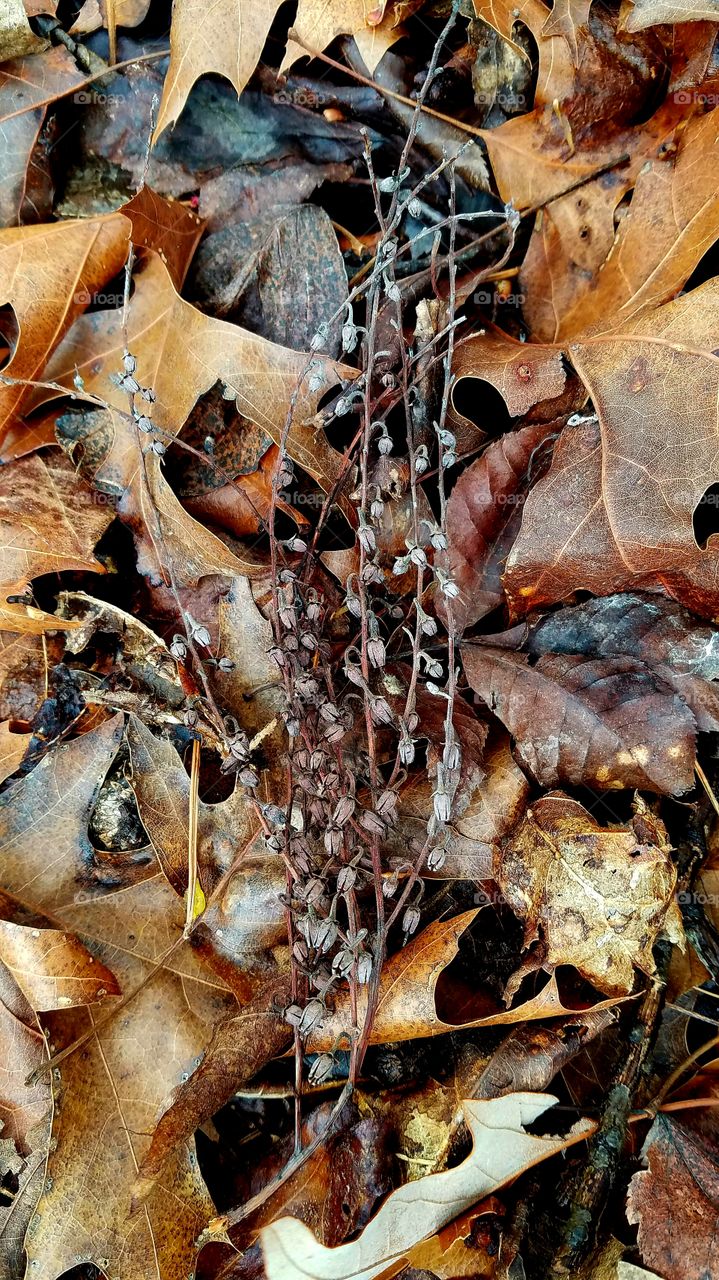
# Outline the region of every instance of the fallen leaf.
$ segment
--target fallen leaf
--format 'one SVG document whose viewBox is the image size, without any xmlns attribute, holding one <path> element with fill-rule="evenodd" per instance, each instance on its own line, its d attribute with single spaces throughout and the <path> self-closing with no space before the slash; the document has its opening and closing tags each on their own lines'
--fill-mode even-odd
<svg viewBox="0 0 719 1280">
<path fill-rule="evenodd" d="M 53 1280 L 79 1259 L 100 1264 L 114 1275 L 121 1266 L 124 1280 L 144 1280 L 154 1266 L 171 1280 L 183 1280 L 193 1265 L 195 1237 L 212 1208 L 191 1147 L 180 1147 L 166 1168 L 161 1182 L 136 1217 L 129 1217 L 131 1187 L 159 1109 L 182 1073 L 188 1071 L 209 1035 L 212 1022 L 227 1011 L 229 998 L 225 986 L 206 971 L 185 946 L 168 955 L 168 948 L 181 938 L 185 908 L 147 850 L 108 860 L 90 846 L 86 826 L 101 784 L 123 734 L 120 715 L 47 755 L 33 771 L 0 795 L 0 836 L 5 884 L 11 893 L 55 917 L 116 975 L 124 995 L 135 989 L 159 966 L 124 1011 L 96 1031 L 91 1010 L 49 1015 L 53 1045 L 59 1050 L 88 1031 L 95 1033 L 63 1062 L 53 1132 L 55 1144 L 48 1161 L 45 1185 L 25 1242 L 30 1266 L 40 1280 Z M 89 1184 L 102 1196 L 103 1214 L 97 1215 L 95 1198 L 86 1196 Z M 88 1131 L 99 1139 L 88 1144 Z"/>
<path fill-rule="evenodd" d="M 719 21 L 719 14 L 715 0 L 631 0 L 624 25 L 628 31 L 639 31 L 651 26 L 663 23 L 677 23 L 696 22 L 706 20 L 714 22 Z"/>
<path fill-rule="evenodd" d="M 309 1229 L 296 1219 L 285 1218 L 264 1227 L 260 1235 L 268 1280 L 293 1280 L 310 1274 L 318 1280 L 371 1280 L 407 1256 L 407 1252 L 472 1205 L 530 1168 L 591 1132 L 591 1124 L 583 1122 L 566 1138 L 537 1137 L 526 1133 L 523 1127 L 537 1118 L 555 1101 L 550 1095 L 517 1094 L 486 1102 L 466 1101 L 461 1104 L 474 1143 L 471 1154 L 458 1167 L 408 1184 L 394 1191 L 357 1239 L 331 1250 L 319 1244 Z"/>
<path fill-rule="evenodd" d="M 710 1122 L 701 1126 L 674 1114 L 659 1114 L 654 1121 L 642 1151 L 648 1168 L 632 1177 L 627 1204 L 628 1221 L 639 1226 L 638 1243 L 642 1258 L 649 1266 L 658 1268 L 663 1280 L 686 1280 L 687 1276 L 712 1278 L 716 1271 L 716 1224 L 719 1207 L 718 1152 L 715 1126 Z"/>
<path fill-rule="evenodd" d="M 203 231 L 203 220 L 190 208 L 179 202 L 162 197 L 144 184 L 134 197 L 122 207 L 122 212 L 132 224 L 131 238 L 135 247 L 155 248 L 166 267 L 171 280 L 176 289 L 181 289 L 187 270 Z"/>
<path fill-rule="evenodd" d="M 28 911 L 8 895 L 0 891 L 0 961 L 12 976 L 33 1010 L 38 1012 L 100 1002 L 107 996 L 120 994 L 120 989 L 113 973 L 96 959 L 75 936 L 52 927 L 45 918 Z"/>
<path fill-rule="evenodd" d="M 516 432 L 509 432 L 488 446 L 482 455 L 463 472 L 451 493 L 447 509 L 448 566 L 460 592 L 459 598 L 453 601 L 452 614 L 458 632 L 472 625 L 503 602 L 504 596 L 501 578 L 506 558 L 516 538 L 522 518 L 522 507 L 529 487 L 550 461 L 552 443 L 557 434 L 555 425 L 551 423 L 526 427 Z M 446 614 L 446 608 L 438 600 L 437 607 L 442 615 Z"/>
<path fill-rule="evenodd" d="M 582 654 L 588 657 L 628 656 L 645 663 L 686 702 L 693 713 L 700 731 L 713 732 L 719 728 L 719 633 L 709 626 L 703 626 L 677 603 L 663 596 L 622 593 L 584 602 L 580 605 L 564 609 L 531 623 L 524 645 L 528 652 L 537 655 L 548 653 Z M 496 644 L 501 637 L 493 637 Z"/>
<path fill-rule="evenodd" d="M 306 44 L 312 50 L 323 51 L 338 35 L 353 35 L 368 72 L 372 75 L 387 49 L 400 38 L 402 31 L 397 27 L 402 15 L 396 17 L 393 12 L 395 5 L 393 0 L 379 0 L 374 4 L 369 0 L 337 0 L 330 6 L 319 0 L 299 0 L 297 15 L 287 45 L 281 71 L 286 72 L 299 58 L 307 56 Z"/>
<path fill-rule="evenodd" d="M 3 782 L 17 770 L 24 756 L 33 735 L 26 733 L 12 732 L 6 721 L 0 724 L 0 782 Z"/>
<path fill-rule="evenodd" d="M 22 1280 L 26 1270 L 24 1246 L 26 1231 L 43 1184 L 52 1124 L 52 1092 L 49 1078 L 45 1075 L 28 1085 L 27 1078 L 46 1062 L 47 1048 L 39 1020 L 8 971 L 0 964 L 0 1029 L 3 1051 L 0 1067 L 0 1115 L 3 1119 L 0 1134 L 0 1178 L 10 1171 L 17 1180 L 17 1189 L 9 1202 L 0 1204 L 0 1265 L 7 1280 Z"/>
<path fill-rule="evenodd" d="M 667 834 L 661 822 L 645 812 L 636 819 L 632 828 L 604 829 L 580 803 L 557 791 L 535 800 L 516 830 L 504 840 L 501 855 L 496 859 L 494 875 L 513 911 L 525 920 L 524 949 L 540 941 L 536 957 L 530 956 L 529 963 L 550 971 L 563 964 L 574 965 L 585 979 L 608 995 L 628 994 L 634 985 L 635 967 L 652 976 L 655 970 L 652 947 L 667 919 L 674 941 L 678 941 L 676 914 L 667 916 L 677 881 Z"/>
<path fill-rule="evenodd" d="M 476 908 L 447 920 L 439 920 L 428 926 L 402 949 L 385 962 L 380 980 L 378 1000 L 370 1035 L 370 1044 L 381 1044 L 445 1034 L 450 1031 L 486 1026 L 510 1025 L 573 1013 L 562 1004 L 554 975 L 539 994 L 512 1009 L 500 1008 L 485 994 L 477 992 L 477 1004 L 484 1006 L 488 1011 L 482 1016 L 456 1024 L 443 1021 L 437 1013 L 435 994 L 440 975 L 458 953 L 460 937 L 479 913 Z M 342 996 L 319 1029 L 311 1034 L 307 1042 L 308 1051 L 315 1052 L 336 1047 L 351 1026 L 350 999 Z M 366 988 L 360 988 L 357 1001 L 360 1026 L 367 1006 Z M 613 1002 L 608 1001 L 593 1008 L 609 1007 Z"/>
<path fill-rule="evenodd" d="M 69 52 L 61 45 L 48 50 L 41 56 L 33 55 L 15 58 L 0 65 L 0 127 L 2 139 L 2 189 L 0 195 L 0 226 L 7 227 L 17 225 L 27 191 L 27 172 L 33 150 L 43 123 L 45 107 L 83 82 L 85 75 L 78 67 Z"/>
<path fill-rule="evenodd" d="M 37 37 L 31 30 L 22 0 L 0 0 L 0 63 L 29 54 L 38 54 L 47 47 L 46 42 Z"/>
<path fill-rule="evenodd" d="M 26 606 L 8 602 L 8 596 L 24 594 L 32 579 L 41 575 L 73 569 L 85 569 L 102 573 L 105 567 L 93 556 L 93 549 L 112 519 L 112 511 L 93 502 L 93 495 L 76 476 L 71 468 L 55 459 L 49 464 L 34 456 L 8 465 L 0 470 L 0 617 L 6 630 L 32 630 L 35 617 L 42 621 L 42 630 L 51 627 L 62 628 L 63 623 L 49 615 L 27 610 Z"/>
<path fill-rule="evenodd" d="M 216 7 L 211 23 L 206 22 L 207 12 L 200 0 L 182 0 L 175 8 L 170 35 L 171 58 L 159 111 L 156 132 L 157 136 L 178 120 L 192 86 L 201 75 L 212 73 L 225 76 L 240 95 L 260 59 L 272 23 L 281 0 L 231 0 Z"/>
<path fill-rule="evenodd" d="M 488 331 L 471 337 L 459 346 L 454 366 L 456 377 L 452 395 L 456 395 L 457 385 L 463 378 L 478 379 L 489 382 L 502 396 L 512 417 L 525 415 L 538 403 L 558 399 L 565 390 L 566 375 L 559 350 L 550 347 L 519 342 L 490 327 Z"/>
<path fill-rule="evenodd" d="M 319 400 L 344 376 L 354 378 L 355 372 L 318 355 L 311 358 L 321 385 L 311 393 L 303 374 L 310 364 L 310 357 L 279 347 L 232 324 L 204 315 L 177 294 L 167 269 L 156 254 L 150 254 L 138 265 L 133 277 L 134 291 L 128 329 L 128 345 L 137 357 L 137 380 L 155 391 L 151 420 L 170 436 L 177 434 L 199 397 L 221 380 L 231 392 L 243 417 L 260 425 L 275 443 L 280 442 L 293 396 L 293 415 L 287 443 L 288 453 L 328 490 L 340 475 L 342 455 L 330 447 L 314 418 Z M 81 316 L 55 354 L 47 370 L 48 379 L 70 386 L 78 369 L 87 391 L 101 397 L 111 407 L 126 412 L 128 396 L 110 381 L 121 366 L 123 346 L 120 310 L 104 310 Z"/>
<path fill-rule="evenodd" d="M 212 937 L 210 962 L 243 1003 L 250 997 L 259 980 L 278 967 L 273 951 L 286 946 L 286 922 L 279 896 L 285 890 L 285 872 L 281 859 L 265 849 L 256 817 L 240 784 L 227 800 L 211 805 L 198 801 L 197 824 L 197 854 L 199 882 L 208 905 L 200 926 L 193 936 L 193 945 L 200 954 L 208 950 L 205 939 Z M 186 893 L 189 838 L 190 779 L 176 750 L 167 742 L 159 740 L 134 716 L 128 730 L 133 772 L 132 780 L 140 815 L 167 878 L 181 897 Z"/>
<path fill-rule="evenodd" d="M 516 740 L 518 758 L 543 787 L 560 783 L 605 788 L 638 787 L 665 794 L 681 794 L 693 788 L 696 721 L 685 703 L 642 662 L 622 657 L 587 660 L 578 655 L 546 654 L 531 667 L 526 656 L 472 643 L 462 646 L 463 665 L 470 685 L 487 703 Z"/>
</svg>

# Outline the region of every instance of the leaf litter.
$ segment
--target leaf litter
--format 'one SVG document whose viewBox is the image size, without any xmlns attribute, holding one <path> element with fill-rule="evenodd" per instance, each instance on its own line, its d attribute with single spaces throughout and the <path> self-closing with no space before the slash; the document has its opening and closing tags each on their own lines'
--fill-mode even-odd
<svg viewBox="0 0 719 1280">
<path fill-rule="evenodd" d="M 719 12 L 714 1 L 407 0 L 198 5 L 197 0 L 57 7 L 13 0 L 0 6 L 0 1268 L 7 1280 L 245 1280 L 346 1277 L 713 1280 L 717 1213 L 719 574 L 717 570 Z"/>
</svg>

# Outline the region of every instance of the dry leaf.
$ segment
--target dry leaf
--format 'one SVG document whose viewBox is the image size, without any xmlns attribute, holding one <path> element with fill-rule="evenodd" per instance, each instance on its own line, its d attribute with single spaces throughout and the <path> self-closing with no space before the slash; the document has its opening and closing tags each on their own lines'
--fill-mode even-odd
<svg viewBox="0 0 719 1280">
<path fill-rule="evenodd" d="M 657 1267 L 664 1280 L 687 1280 L 688 1276 L 712 1280 L 716 1275 L 716 1226 L 719 1209 L 718 1151 L 716 1129 L 711 1120 L 701 1126 L 682 1116 L 659 1114 L 656 1118 L 646 1140 L 643 1152 L 648 1168 L 632 1177 L 628 1198 L 627 1214 L 629 1221 L 639 1227 L 638 1245 L 643 1259 L 651 1268 Z"/>
<path fill-rule="evenodd" d="M 643 663 L 626 657 L 587 660 L 578 655 L 545 654 L 532 667 L 525 656 L 474 643 L 462 646 L 463 665 L 470 685 L 488 704 L 516 740 L 518 758 L 543 787 L 562 783 L 603 788 L 638 787 L 666 794 L 682 794 L 693 787 L 696 727 L 693 714 L 679 696 Z"/>
<path fill-rule="evenodd" d="M 15 899 L 0 890 L 0 960 L 17 984 L 32 1009 L 37 1012 L 101 1002 L 109 995 L 120 995 L 120 989 L 112 972 L 95 958 L 75 936 L 53 927 L 45 917 L 29 911 Z"/>
<path fill-rule="evenodd" d="M 122 735 L 122 717 L 118 717 L 47 755 L 28 777 L 17 782 L 0 796 L 0 835 L 5 884 L 11 892 L 61 921 L 117 976 L 124 995 L 148 978 L 154 965 L 161 966 L 130 1004 L 63 1062 L 53 1133 L 56 1144 L 49 1158 L 45 1186 L 25 1244 L 37 1280 L 53 1280 L 80 1258 L 131 1280 L 145 1280 L 150 1269 L 160 1267 L 166 1280 L 184 1280 L 193 1266 L 195 1237 L 212 1208 L 190 1147 L 179 1148 L 138 1217 L 130 1217 L 130 1190 L 159 1109 L 183 1072 L 188 1072 L 210 1033 L 212 1022 L 229 1008 L 226 987 L 205 970 L 186 947 L 166 955 L 183 934 L 184 906 L 146 850 L 105 859 L 90 846 L 86 826 L 101 783 Z M 92 1013 L 76 1011 L 50 1015 L 52 1040 L 58 1050 L 94 1026 Z M 96 1213 L 97 1196 L 102 1196 L 103 1214 Z M 88 1144 L 88 1131 L 102 1139 Z M 86 1196 L 90 1184 L 96 1196 Z"/>
<path fill-rule="evenodd" d="M 0 1179 L 10 1172 L 17 1178 L 17 1190 L 9 1202 L 0 1205 L 0 1266 L 4 1280 L 22 1280 L 26 1272 L 24 1245 L 26 1231 L 43 1184 L 52 1119 L 52 1092 L 49 1078 L 44 1076 L 28 1086 L 27 1078 L 46 1062 L 47 1048 L 39 1020 L 8 971 L 0 964 L 0 1039 L 3 1049 L 0 1065 L 0 1113 L 3 1119 L 0 1134 Z"/>
<path fill-rule="evenodd" d="M 311 1275 L 317 1280 L 368 1280 L 383 1275 L 390 1265 L 406 1258 L 408 1251 L 474 1204 L 528 1169 L 591 1132 L 591 1125 L 584 1121 L 566 1138 L 537 1137 L 524 1132 L 524 1126 L 537 1118 L 555 1101 L 550 1095 L 517 1094 L 486 1102 L 466 1101 L 460 1104 L 474 1143 L 471 1154 L 457 1167 L 408 1184 L 394 1191 L 357 1239 L 331 1250 L 319 1244 L 309 1229 L 296 1219 L 284 1218 L 263 1228 L 260 1235 L 268 1280 L 293 1280 Z"/>
<path fill-rule="evenodd" d="M 47 464 L 34 455 L 0 470 L 0 618 L 6 630 L 33 631 L 36 618 L 43 623 L 38 629 L 62 628 L 63 623 L 53 617 L 14 603 L 7 603 L 9 596 L 23 594 L 32 579 L 43 574 L 72 569 L 85 569 L 103 573 L 105 567 L 93 556 L 93 549 L 112 519 L 112 511 L 93 502 L 93 495 L 66 464 Z"/>
<path fill-rule="evenodd" d="M 523 503 L 529 486 L 542 472 L 550 460 L 553 440 L 557 434 L 556 425 L 550 423 L 527 427 L 519 431 L 508 433 L 489 445 L 483 454 L 463 472 L 450 495 L 447 512 L 448 563 L 460 593 L 459 598 L 453 602 L 453 618 L 458 631 L 472 625 L 503 602 L 504 596 L 501 579 L 505 561 L 519 530 Z M 438 609 L 443 615 L 446 611 L 438 599 Z"/>
<path fill-rule="evenodd" d="M 625 26 L 628 31 L 639 31 L 651 26 L 664 23 L 680 23 L 706 21 L 719 22 L 719 7 L 716 0 L 631 0 L 628 9 Z"/>
<path fill-rule="evenodd" d="M 513 1009 L 499 1009 L 489 997 L 477 992 L 477 1004 L 486 1007 L 486 1014 L 459 1024 L 446 1023 L 438 1016 L 435 999 L 436 986 L 441 974 L 457 954 L 460 937 L 476 917 L 478 908 L 446 920 L 439 920 L 429 926 L 385 962 L 381 975 L 376 1013 L 371 1030 L 370 1043 L 379 1044 L 444 1034 L 463 1028 L 512 1024 L 565 1015 L 572 1012 L 562 1004 L 554 976 L 537 995 Z M 312 1052 L 335 1048 L 351 1024 L 349 997 L 341 997 L 321 1027 L 308 1038 L 307 1047 Z M 358 992 L 358 1016 L 361 1024 L 367 1005 L 366 987 Z M 593 1008 L 609 1007 L 611 1000 Z"/>
<path fill-rule="evenodd" d="M 535 965 L 550 971 L 563 964 L 573 965 L 585 978 L 608 995 L 629 994 L 634 984 L 634 967 L 650 975 L 656 971 L 651 949 L 667 917 L 674 941 L 682 941 L 676 926 L 676 910 L 667 916 L 677 880 L 667 834 L 660 821 L 644 810 L 635 818 L 632 828 L 604 829 L 580 803 L 557 791 L 535 800 L 518 827 L 505 841 L 495 864 L 495 877 L 513 911 L 525 920 L 524 948 L 541 939 Z"/>
<path fill-rule="evenodd" d="M 31 739 L 32 735 L 28 733 L 16 733 L 11 731 L 6 721 L 0 724 L 0 782 L 4 781 L 17 770 L 24 756 Z"/>
</svg>

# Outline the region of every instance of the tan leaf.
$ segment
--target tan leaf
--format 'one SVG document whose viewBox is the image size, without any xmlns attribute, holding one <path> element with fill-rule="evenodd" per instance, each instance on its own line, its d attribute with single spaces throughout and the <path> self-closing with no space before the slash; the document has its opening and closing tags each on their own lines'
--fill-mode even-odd
<svg viewBox="0 0 719 1280">
<path fill-rule="evenodd" d="M 46 756 L 33 772 L 0 795 L 0 839 L 5 883 L 11 892 L 49 913 L 78 936 L 91 953 L 115 973 L 125 994 L 135 989 L 160 966 L 120 1015 L 95 1031 L 92 1011 L 73 1010 L 49 1015 L 52 1042 L 58 1050 L 90 1030 L 90 1039 L 61 1064 L 61 1103 L 54 1121 L 54 1147 L 47 1164 L 48 1177 L 26 1240 L 29 1263 L 38 1280 L 53 1280 L 81 1258 L 128 1280 L 143 1280 L 159 1268 L 164 1280 L 183 1280 L 193 1268 L 195 1238 L 212 1207 L 190 1146 L 181 1146 L 166 1166 L 162 1180 L 136 1217 L 130 1217 L 131 1187 L 161 1105 L 182 1074 L 189 1071 L 210 1033 L 212 1022 L 232 1005 L 223 983 L 204 970 L 186 946 L 167 953 L 181 939 L 185 907 L 147 851 L 103 858 L 88 842 L 87 823 L 101 783 L 122 738 L 122 717 L 116 717 Z M 99 1196 L 104 1212 L 96 1213 Z"/>
<path fill-rule="evenodd" d="M 179 290 L 182 286 L 189 265 L 204 228 L 203 220 L 191 209 L 177 201 L 161 197 L 144 184 L 139 192 L 123 206 L 122 212 L 132 222 L 132 242 L 137 247 L 156 248 L 167 269 L 174 286 Z"/>
<path fill-rule="evenodd" d="M 379 1044 L 444 1034 L 453 1030 L 484 1026 L 509 1025 L 572 1013 L 562 1003 L 554 975 L 538 995 L 513 1009 L 501 1009 L 484 993 L 477 992 L 477 1005 L 487 1009 L 482 1016 L 457 1024 L 445 1022 L 438 1015 L 435 998 L 436 987 L 441 974 L 457 954 L 460 937 L 476 917 L 479 909 L 474 909 L 447 920 L 440 920 L 428 926 L 401 950 L 386 960 L 381 975 L 377 1007 L 371 1030 L 370 1043 Z M 321 1027 L 308 1038 L 308 1050 L 313 1051 L 335 1048 L 351 1023 L 349 998 L 341 997 Z M 358 1017 L 361 1024 L 367 1005 L 366 987 L 358 993 Z M 608 1001 L 593 1008 L 609 1007 L 612 1002 Z"/>
<path fill-rule="evenodd" d="M 151 418 L 170 436 L 178 433 L 199 397 L 221 380 L 235 396 L 239 413 L 261 427 L 277 443 L 281 438 L 293 395 L 295 398 L 287 452 L 328 490 L 341 473 L 342 455 L 331 448 L 313 421 L 318 402 L 343 376 L 356 377 L 356 373 L 321 356 L 314 356 L 314 369 L 322 384 L 310 393 L 306 378 L 300 383 L 310 358 L 278 346 L 235 325 L 206 316 L 178 295 L 166 267 L 156 254 L 148 254 L 138 265 L 133 277 L 134 292 L 130 310 L 128 342 L 138 361 L 137 380 L 155 391 L 156 401 L 151 407 Z M 120 310 L 99 311 L 81 317 L 54 356 L 47 371 L 49 379 L 71 386 L 77 367 L 87 390 L 124 413 L 127 409 L 127 395 L 110 380 L 121 366 L 123 344 Z"/>
<path fill-rule="evenodd" d="M 43 1076 L 31 1084 L 27 1083 L 28 1077 L 46 1062 L 47 1047 L 38 1018 L 7 970 L 0 964 L 0 1040 L 2 1047 L 0 1058 L 0 1178 L 11 1170 L 17 1179 L 17 1189 L 13 1197 L 0 1206 L 0 1269 L 5 1280 L 22 1280 L 26 1273 L 25 1234 L 43 1185 L 52 1118 L 52 1093 L 49 1076 Z"/>
<path fill-rule="evenodd" d="M 9 464 L 0 471 L 0 594 L 3 626 L 8 630 L 34 630 L 35 615 L 43 621 L 43 629 L 64 625 L 50 616 L 28 611 L 24 607 L 6 603 L 8 596 L 22 593 L 33 578 L 39 575 L 73 569 L 85 569 L 104 573 L 104 566 L 93 556 L 93 548 L 111 521 L 113 512 L 93 502 L 93 496 L 66 463 L 62 465 L 54 458 L 51 465 L 34 456 Z"/>
<path fill-rule="evenodd" d="M 4 368 L 3 375 L 19 381 L 14 385 L 0 385 L 0 429 L 6 430 L 33 399 L 33 391 L 20 383 L 22 379 L 41 379 L 50 354 L 89 302 L 121 269 L 126 259 L 129 224 L 120 213 L 101 218 L 0 231 L 0 304 L 11 304 L 19 327 L 19 339 L 11 360 Z"/>
<path fill-rule="evenodd" d="M 107 995 L 120 995 L 120 988 L 112 972 L 98 961 L 76 937 L 52 927 L 43 915 L 26 921 L 32 914 L 10 896 L 0 891 L 0 960 L 12 976 L 33 1010 L 37 1012 L 101 1002 Z"/>
<path fill-rule="evenodd" d="M 181 0 L 174 6 L 170 37 L 171 57 L 158 118 L 157 135 L 178 119 L 193 84 L 202 75 L 212 73 L 224 76 L 229 79 L 239 96 L 260 59 L 269 30 L 280 4 L 280 0 L 226 0 L 214 8 L 211 22 L 207 21 L 207 10 L 202 0 Z"/>
<path fill-rule="evenodd" d="M 542 939 L 536 964 L 550 971 L 562 964 L 574 965 L 585 978 L 610 996 L 630 993 L 633 986 L 635 966 L 650 975 L 656 970 L 651 950 L 664 921 L 677 882 L 667 835 L 660 821 L 640 812 L 631 829 L 603 829 L 580 803 L 559 792 L 546 794 L 535 801 L 516 830 L 505 841 L 495 866 L 495 876 L 511 908 L 525 920 L 525 948 Z"/>
<path fill-rule="evenodd" d="M 549 1095 L 515 1094 L 489 1102 L 467 1101 L 460 1104 L 474 1143 L 471 1154 L 458 1167 L 411 1182 L 393 1192 L 357 1239 L 330 1250 L 319 1244 L 310 1230 L 296 1219 L 284 1218 L 263 1228 L 260 1235 L 268 1280 L 305 1280 L 309 1274 L 316 1280 L 368 1280 L 383 1274 L 391 1265 L 407 1257 L 408 1251 L 474 1204 L 528 1169 L 591 1132 L 592 1125 L 582 1121 L 567 1138 L 538 1137 L 525 1133 L 524 1126 L 539 1117 L 555 1100 Z"/>
<path fill-rule="evenodd" d="M 213 940 L 211 963 L 243 1003 L 251 996 L 259 980 L 277 968 L 274 952 L 286 944 L 286 922 L 279 896 L 285 890 L 285 873 L 282 859 L 266 850 L 253 809 L 248 803 L 244 789 L 239 784 L 231 797 L 217 804 L 198 803 L 197 852 L 199 878 L 206 900 L 218 890 L 207 906 L 193 944 L 201 953 L 208 934 Z M 166 876 L 180 896 L 186 892 L 189 832 L 190 779 L 176 750 L 168 742 L 159 740 L 134 716 L 128 730 L 133 772 L 132 780 L 140 814 Z"/>
<path fill-rule="evenodd" d="M 11 731 L 6 721 L 0 724 L 0 782 L 4 781 L 16 771 L 24 756 L 31 739 L 32 735 L 28 733 L 16 733 Z"/>
<path fill-rule="evenodd" d="M 322 0 L 299 0 L 297 15 L 288 42 L 281 69 L 284 73 L 301 57 L 307 57 L 306 45 L 321 52 L 339 35 L 354 35 L 360 53 L 370 75 L 374 72 L 385 52 L 403 34 L 397 27 L 408 5 L 394 4 L 392 0 L 352 0 L 334 0 L 330 6 Z"/>
<path fill-rule="evenodd" d="M 0 194 L 0 223 L 5 227 L 17 224 L 27 189 L 27 169 L 44 117 L 44 107 L 83 82 L 86 76 L 63 45 L 46 50 L 42 57 L 34 56 L 16 57 L 0 66 L 0 126 L 2 130 L 3 144 L 0 162 L 2 179 Z"/>
<path fill-rule="evenodd" d="M 719 22 L 719 5 L 716 0 L 631 0 L 625 26 L 628 31 L 639 31 L 654 25 L 668 23 L 680 23 L 704 21 Z"/>
</svg>

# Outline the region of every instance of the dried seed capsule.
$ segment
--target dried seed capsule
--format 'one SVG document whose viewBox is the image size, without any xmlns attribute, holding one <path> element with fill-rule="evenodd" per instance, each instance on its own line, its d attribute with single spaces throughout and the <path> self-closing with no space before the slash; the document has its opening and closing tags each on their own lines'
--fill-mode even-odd
<svg viewBox="0 0 719 1280">
<path fill-rule="evenodd" d="M 427 855 L 427 867 L 429 871 L 436 871 L 440 869 L 446 860 L 446 851 L 442 846 L 430 849 Z"/>
<path fill-rule="evenodd" d="M 378 636 L 369 640 L 367 646 L 367 655 L 370 662 L 375 668 L 381 668 L 385 665 L 386 657 L 386 652 L 384 643 Z"/>
<path fill-rule="evenodd" d="M 123 356 L 123 365 L 125 373 L 129 375 L 134 374 L 136 371 L 137 366 L 136 359 L 130 352 L 126 351 Z"/>
<path fill-rule="evenodd" d="M 218 669 L 224 673 L 229 673 L 235 669 L 235 662 L 226 657 L 222 657 L 218 663 Z"/>
<path fill-rule="evenodd" d="M 323 1003 L 317 999 L 313 999 L 308 1002 L 302 1014 L 299 1023 L 299 1031 L 301 1036 L 305 1037 L 320 1027 L 324 1019 L 325 1009 Z"/>
<path fill-rule="evenodd" d="M 332 963 L 332 970 L 342 976 L 347 976 L 352 970 L 355 960 L 353 952 L 348 949 L 343 949 L 334 956 Z"/>
<path fill-rule="evenodd" d="M 359 983 L 365 985 L 370 981 L 372 970 L 372 958 L 369 952 L 362 952 L 358 958 L 357 967 L 357 979 Z"/>
<path fill-rule="evenodd" d="M 332 1055 L 328 1053 L 323 1053 L 318 1055 L 310 1065 L 308 1073 L 308 1083 L 315 1085 L 320 1084 L 330 1078 L 334 1069 L 334 1059 Z"/>
<path fill-rule="evenodd" d="M 354 812 L 355 806 L 355 798 L 349 795 L 342 796 L 336 805 L 332 821 L 341 827 L 349 820 Z"/>
<path fill-rule="evenodd" d="M 372 834 L 377 836 L 384 837 L 386 833 L 386 825 L 378 815 L 373 810 L 365 810 L 360 814 L 359 821 L 361 826 Z"/>
<path fill-rule="evenodd" d="M 404 913 L 402 923 L 402 927 L 405 934 L 410 935 L 414 933 L 419 925 L 421 919 L 419 909 L 415 906 L 409 906 Z"/>
<path fill-rule="evenodd" d="M 379 725 L 383 724 L 390 725 L 394 723 L 394 717 L 388 702 L 382 697 L 376 697 L 371 700 L 370 709 L 371 716 L 374 723 Z"/>
<path fill-rule="evenodd" d="M 292 1026 L 299 1027 L 303 1014 L 302 1008 L 296 1004 L 292 1004 L 285 1009 L 284 1014 L 284 1020 Z"/>
<path fill-rule="evenodd" d="M 343 837 L 341 829 L 337 826 L 331 825 L 325 830 L 324 837 L 324 846 L 329 856 L 334 857 L 339 855 L 343 846 Z"/>
<path fill-rule="evenodd" d="M 344 866 L 339 872 L 337 878 L 336 885 L 338 893 L 344 894 L 349 893 L 353 889 L 357 879 L 357 870 L 352 866 Z"/>
<path fill-rule="evenodd" d="M 211 643 L 211 638 L 209 630 L 204 626 L 198 626 L 193 633 L 193 639 L 195 643 L 202 647 L 209 647 Z"/>
<path fill-rule="evenodd" d="M 182 661 L 187 657 L 187 646 L 184 637 L 176 633 L 173 637 L 170 647 L 170 651 L 175 659 Z"/>
</svg>

